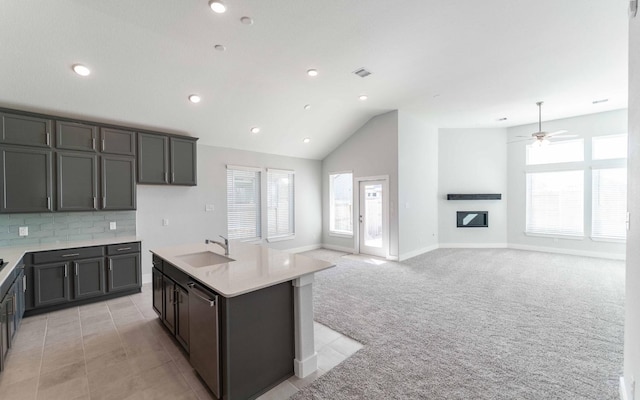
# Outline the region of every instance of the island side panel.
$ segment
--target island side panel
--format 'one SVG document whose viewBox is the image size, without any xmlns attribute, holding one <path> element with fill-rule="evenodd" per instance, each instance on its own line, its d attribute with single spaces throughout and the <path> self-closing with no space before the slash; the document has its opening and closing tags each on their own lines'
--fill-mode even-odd
<svg viewBox="0 0 640 400">
<path fill-rule="evenodd" d="M 221 339 L 222 353 L 222 383 L 223 399 L 230 400 L 253 398 L 293 375 L 293 361 L 295 356 L 293 288 L 290 281 L 239 296 L 222 299 L 221 315 L 223 335 Z"/>
</svg>

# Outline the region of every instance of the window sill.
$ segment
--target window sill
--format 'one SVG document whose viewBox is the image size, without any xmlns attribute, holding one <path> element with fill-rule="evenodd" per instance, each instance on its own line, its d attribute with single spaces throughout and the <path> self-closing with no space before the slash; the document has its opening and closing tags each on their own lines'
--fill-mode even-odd
<svg viewBox="0 0 640 400">
<path fill-rule="evenodd" d="M 613 243 L 626 244 L 626 239 L 613 238 L 599 237 L 590 237 L 591 240 L 595 242 L 604 242 Z"/>
<path fill-rule="evenodd" d="M 585 239 L 586 238 L 582 235 L 578 236 L 579 235 L 569 235 L 555 234 L 535 233 L 529 232 L 525 232 L 523 233 L 527 236 L 535 237 L 550 238 L 559 239 L 576 240 L 580 241 Z"/>
<path fill-rule="evenodd" d="M 271 243 L 272 242 L 276 242 L 290 240 L 296 239 L 294 234 L 292 235 L 280 236 L 269 238 L 267 238 L 267 242 Z"/>
<path fill-rule="evenodd" d="M 349 238 L 353 238 L 353 234 L 352 233 L 348 233 L 332 232 L 330 230 L 329 235 L 329 236 L 334 237 Z"/>
</svg>

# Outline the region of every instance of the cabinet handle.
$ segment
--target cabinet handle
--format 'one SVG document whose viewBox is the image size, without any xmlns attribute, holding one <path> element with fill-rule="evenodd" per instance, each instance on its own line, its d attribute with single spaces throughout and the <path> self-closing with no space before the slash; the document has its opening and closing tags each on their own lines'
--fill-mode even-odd
<svg viewBox="0 0 640 400">
<path fill-rule="evenodd" d="M 109 259 L 109 269 L 111 272 L 113 268 L 112 267 L 112 259 Z"/>
<path fill-rule="evenodd" d="M 92 140 L 92 149 L 94 149 L 95 151 L 96 147 L 96 139 L 94 138 L 90 139 Z"/>
<path fill-rule="evenodd" d="M 173 290 L 170 290 L 169 295 L 169 302 L 173 304 Z"/>
<path fill-rule="evenodd" d="M 51 197 L 47 197 L 47 209 L 50 210 L 51 210 Z"/>
<path fill-rule="evenodd" d="M 104 153 L 105 147 L 105 139 L 102 139 L 101 142 L 101 151 L 103 151 Z"/>
<path fill-rule="evenodd" d="M 174 183 L 175 181 L 175 173 L 172 173 L 172 178 L 171 183 Z"/>
<path fill-rule="evenodd" d="M 96 209 L 97 209 L 97 197 L 93 197 L 93 208 Z"/>
<path fill-rule="evenodd" d="M 131 250 L 131 247 L 126 247 L 122 248 L 118 248 L 117 251 L 122 251 Z M 155 265 L 156 265 L 156 263 L 152 263 Z"/>
<path fill-rule="evenodd" d="M 27 290 L 27 282 L 26 275 L 23 275 L 22 279 L 23 281 L 23 292 L 26 292 Z"/>
<path fill-rule="evenodd" d="M 102 207 L 103 209 L 106 208 L 106 196 L 103 196 L 102 199 Z"/>
<path fill-rule="evenodd" d="M 49 146 L 50 144 L 50 132 L 46 132 L 46 145 Z"/>
<path fill-rule="evenodd" d="M 75 275 L 78 276 L 78 263 L 76 262 L 74 262 L 75 271 Z"/>
<path fill-rule="evenodd" d="M 73 257 L 81 255 L 78 253 L 69 253 L 71 254 L 67 254 L 60 256 L 64 258 L 69 257 Z"/>
<path fill-rule="evenodd" d="M 170 183 L 168 181 L 168 174 L 166 171 L 164 174 L 164 179 L 166 183 Z"/>
<path fill-rule="evenodd" d="M 66 278 L 68 275 L 68 266 L 69 265 L 65 264 L 64 271 L 64 277 Z"/>
<path fill-rule="evenodd" d="M 16 305 L 17 301 L 16 295 L 14 292 L 13 299 L 13 314 L 15 315 L 17 311 L 17 303 Z"/>
</svg>

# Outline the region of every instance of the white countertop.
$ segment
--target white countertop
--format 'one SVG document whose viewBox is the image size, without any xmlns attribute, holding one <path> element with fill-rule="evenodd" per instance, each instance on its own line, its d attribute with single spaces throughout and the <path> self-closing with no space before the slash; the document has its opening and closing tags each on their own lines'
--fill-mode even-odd
<svg viewBox="0 0 640 400">
<path fill-rule="evenodd" d="M 135 236 L 128 236 L 126 237 L 121 237 L 80 241 L 67 241 L 53 242 L 45 244 L 32 244 L 23 246 L 5 247 L 0 247 L 0 256 L 4 261 L 9 263 L 0 272 L 0 286 L 14 269 L 26 253 L 63 249 L 97 246 L 141 241 L 141 239 Z"/>
<path fill-rule="evenodd" d="M 235 261 L 200 267 L 195 267 L 181 260 L 178 256 L 208 251 L 223 255 L 224 251 L 221 247 L 215 244 L 193 244 L 159 248 L 150 251 L 218 293 L 226 297 L 232 297 L 288 281 L 336 266 L 328 262 L 269 248 L 265 246 L 234 241 L 230 241 L 230 251 L 228 257 Z"/>
</svg>

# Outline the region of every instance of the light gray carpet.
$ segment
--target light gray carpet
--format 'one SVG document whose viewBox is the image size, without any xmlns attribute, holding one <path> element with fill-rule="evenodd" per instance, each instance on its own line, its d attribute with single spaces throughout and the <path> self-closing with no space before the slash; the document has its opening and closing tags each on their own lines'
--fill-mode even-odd
<svg viewBox="0 0 640 400">
<path fill-rule="evenodd" d="M 336 267 L 317 274 L 314 286 L 315 320 L 364 343 L 365 347 L 291 398 L 300 399 L 618 399 L 618 378 L 622 371 L 624 303 L 624 262 L 504 249 L 440 249 L 401 263 L 372 264 L 341 258 Z M 314 251 L 305 253 L 314 257 Z"/>
</svg>

